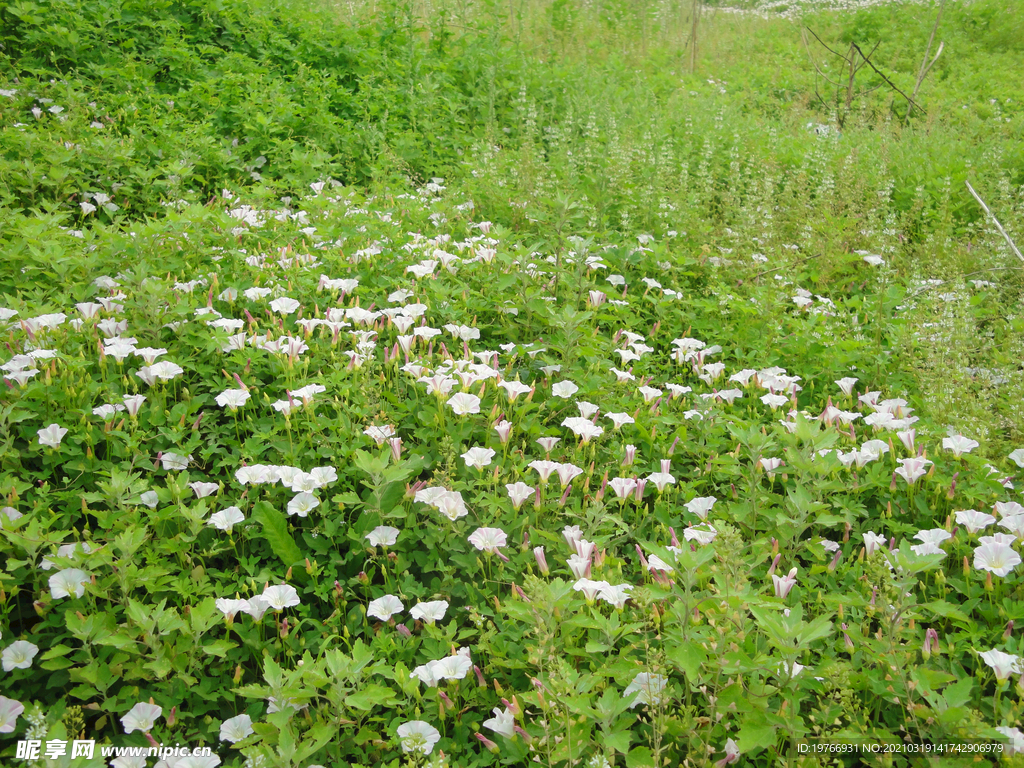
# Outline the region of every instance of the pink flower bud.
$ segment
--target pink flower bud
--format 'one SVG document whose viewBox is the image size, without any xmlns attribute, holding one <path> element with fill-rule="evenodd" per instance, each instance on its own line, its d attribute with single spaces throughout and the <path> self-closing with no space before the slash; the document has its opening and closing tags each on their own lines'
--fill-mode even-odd
<svg viewBox="0 0 1024 768">
<path fill-rule="evenodd" d="M 545 550 L 543 546 L 539 546 L 534 548 L 533 552 L 539 569 L 543 576 L 548 576 L 550 572 L 549 567 L 546 561 Z"/>
</svg>

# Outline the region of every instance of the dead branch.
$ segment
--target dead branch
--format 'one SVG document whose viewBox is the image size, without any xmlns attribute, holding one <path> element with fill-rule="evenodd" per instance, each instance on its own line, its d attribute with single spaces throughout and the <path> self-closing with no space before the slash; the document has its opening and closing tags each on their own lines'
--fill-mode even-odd
<svg viewBox="0 0 1024 768">
<path fill-rule="evenodd" d="M 1015 243 L 1006 232 L 998 220 L 968 181 L 965 181 L 966 186 L 985 212 L 992 220 L 995 224 L 998 230 L 1002 235 L 1015 255 L 1024 263 L 1024 257 L 1018 249 Z"/>
</svg>

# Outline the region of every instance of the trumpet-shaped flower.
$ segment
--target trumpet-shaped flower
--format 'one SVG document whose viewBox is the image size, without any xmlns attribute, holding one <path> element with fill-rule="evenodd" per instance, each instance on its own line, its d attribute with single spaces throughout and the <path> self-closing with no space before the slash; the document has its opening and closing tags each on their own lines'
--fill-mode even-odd
<svg viewBox="0 0 1024 768">
<path fill-rule="evenodd" d="M 928 472 L 927 467 L 933 463 L 929 460 L 917 457 L 911 458 L 900 459 L 899 462 L 902 466 L 895 470 L 895 474 L 899 475 L 904 478 L 909 485 L 914 485 L 918 479 L 924 476 Z"/>
<path fill-rule="evenodd" d="M 55 599 L 72 596 L 79 598 L 83 596 L 85 591 L 85 583 L 92 579 L 89 574 L 79 569 L 64 569 L 50 577 L 48 583 L 51 595 Z"/>
<path fill-rule="evenodd" d="M 717 497 L 696 497 L 685 504 L 686 509 L 702 520 L 706 520 L 712 508 L 717 501 Z"/>
<path fill-rule="evenodd" d="M 388 547 L 394 545 L 400 532 L 396 527 L 383 526 L 378 526 L 364 537 L 372 547 L 383 546 Z"/>
<path fill-rule="evenodd" d="M 636 479 L 630 478 L 616 477 L 609 481 L 608 485 L 615 494 L 616 498 L 620 500 L 624 500 L 635 491 L 637 484 Z"/>
<path fill-rule="evenodd" d="M 493 708 L 494 717 L 484 721 L 483 726 L 506 738 L 513 738 L 514 734 L 515 718 L 514 713 L 506 707 L 504 711 L 499 708 Z"/>
<path fill-rule="evenodd" d="M 626 413 L 606 413 L 604 417 L 611 419 L 613 423 L 613 428 L 618 431 L 623 425 L 635 423 L 633 417 Z"/>
<path fill-rule="evenodd" d="M 998 540 L 993 537 L 982 537 L 983 543 L 974 550 L 974 567 L 988 571 L 999 577 L 1005 577 L 1018 565 L 1022 562 L 1021 556 L 1004 540 Z M 1008 537 L 1012 540 L 1016 537 Z M 990 539 L 987 543 L 984 539 Z"/>
<path fill-rule="evenodd" d="M 586 444 L 593 438 L 598 437 L 605 432 L 603 428 L 594 424 L 588 419 L 580 417 L 570 417 L 563 420 L 561 425 L 569 428 L 576 436 L 580 438 L 582 443 Z"/>
<path fill-rule="evenodd" d="M 393 595 L 386 595 L 373 601 L 367 607 L 367 615 L 387 622 L 394 614 L 404 611 L 404 607 L 399 598 Z"/>
<path fill-rule="evenodd" d="M 989 667 L 993 669 L 998 680 L 1006 680 L 1013 674 L 1022 674 L 1022 660 L 1019 656 L 1008 654 L 997 649 L 993 649 L 979 654 Z"/>
<path fill-rule="evenodd" d="M 232 412 L 245 405 L 250 398 L 250 393 L 244 389 L 228 389 L 217 396 L 215 400 L 218 405 L 222 407 L 228 407 Z"/>
<path fill-rule="evenodd" d="M 490 465 L 496 453 L 493 449 L 478 446 L 474 446 L 460 456 L 464 459 L 468 468 L 474 468 L 481 470 L 485 467 Z"/>
<path fill-rule="evenodd" d="M 924 543 L 912 546 L 911 549 L 914 553 L 921 556 L 946 553 L 940 547 L 941 543 L 951 538 L 951 534 L 943 529 L 932 529 L 920 531 L 913 537 Z"/>
<path fill-rule="evenodd" d="M 502 554 L 497 550 L 507 544 L 507 536 L 505 532 L 498 528 L 488 528 L 479 528 L 472 534 L 468 537 L 469 542 L 475 546 L 478 550 L 493 554 Z"/>
<path fill-rule="evenodd" d="M 20 702 L 0 695 L 0 733 L 11 733 L 15 731 L 18 717 L 24 712 L 24 705 Z"/>
<path fill-rule="evenodd" d="M 944 438 L 942 442 L 943 449 L 953 452 L 955 456 L 959 457 L 965 453 L 969 453 L 981 444 L 979 442 L 968 438 L 962 435 L 957 434 L 952 436 Z"/>
<path fill-rule="evenodd" d="M 562 381 L 552 385 L 552 396 L 559 397 L 565 399 L 570 397 L 579 391 L 579 387 L 571 381 Z"/>
<path fill-rule="evenodd" d="M 457 415 L 463 415 L 476 414 L 480 413 L 480 406 L 481 402 L 480 398 L 474 395 L 466 393 L 457 393 L 450 398 L 447 402 L 452 408 L 453 412 Z"/>
<path fill-rule="evenodd" d="M 231 533 L 234 526 L 244 522 L 245 518 L 239 507 L 235 506 L 231 506 L 212 515 L 207 523 L 214 526 L 220 530 Z"/>
<path fill-rule="evenodd" d="M 27 669 L 31 668 L 33 659 L 38 654 L 39 647 L 29 641 L 19 640 L 13 643 L 3 650 L 2 657 L 2 667 L 5 672 L 9 672 L 15 669 Z"/>
<path fill-rule="evenodd" d="M 156 721 L 162 714 L 162 708 L 159 706 L 143 702 L 138 703 L 125 715 L 121 719 L 126 735 L 138 730 L 147 733 L 152 730 Z"/>
<path fill-rule="evenodd" d="M 54 422 L 48 426 L 37 431 L 40 446 L 55 448 L 60 445 L 64 436 L 68 433 L 68 429 L 62 427 Z"/>
<path fill-rule="evenodd" d="M 295 515 L 299 517 L 307 517 L 309 512 L 320 505 L 320 501 L 315 495 L 305 492 L 297 493 L 288 503 L 286 512 L 290 515 Z"/>
<path fill-rule="evenodd" d="M 522 482 L 517 482 L 513 484 L 506 484 L 506 488 L 514 509 L 518 511 L 524 502 L 535 494 L 535 488 L 529 486 Z"/>
<path fill-rule="evenodd" d="M 404 753 L 418 752 L 424 755 L 429 755 L 441 737 L 440 732 L 428 723 L 420 720 L 415 720 L 404 723 L 398 727 L 397 732 Z"/>
<path fill-rule="evenodd" d="M 776 597 L 783 599 L 787 597 L 797 580 L 798 569 L 793 567 L 786 576 L 781 577 L 776 574 L 772 574 L 772 578 L 775 590 Z"/>
<path fill-rule="evenodd" d="M 223 721 L 220 730 L 220 740 L 235 743 L 246 738 L 254 733 L 251 717 L 247 714 L 243 714 Z"/>
<path fill-rule="evenodd" d="M 268 586 L 261 595 L 262 598 L 270 608 L 276 611 L 280 611 L 286 608 L 299 605 L 301 601 L 299 596 L 295 588 L 289 585 L 275 585 L 273 586 Z"/>
<path fill-rule="evenodd" d="M 409 612 L 413 619 L 420 620 L 430 624 L 443 619 L 449 606 L 448 601 L 441 600 L 441 601 L 422 602 L 413 607 Z"/>
<path fill-rule="evenodd" d="M 958 525 L 962 525 L 967 528 L 969 533 L 974 534 L 986 528 L 997 520 L 993 515 L 975 510 L 962 510 L 955 512 L 955 519 Z"/>
</svg>

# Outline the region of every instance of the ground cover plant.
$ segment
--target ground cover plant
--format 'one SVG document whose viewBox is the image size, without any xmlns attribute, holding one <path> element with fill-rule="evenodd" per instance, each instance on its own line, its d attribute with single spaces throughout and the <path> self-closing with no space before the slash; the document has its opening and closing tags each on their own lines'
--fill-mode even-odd
<svg viewBox="0 0 1024 768">
<path fill-rule="evenodd" d="M 814 53 L 790 17 L 718 13 L 707 26 L 700 71 L 687 73 L 684 6 L 582 5 L 333 8 L 345 38 L 324 35 L 334 22 L 239 5 L 74 6 L 73 27 L 62 29 L 50 7 L 21 2 L 2 10 L 4 44 L 1 313 L 6 335 L 0 410 L 0 658 L 0 751 L 6 764 L 149 766 L 601 765 L 861 765 L 867 757 L 812 745 L 899 744 L 879 764 L 1020 763 L 1024 443 L 1020 261 L 962 184 L 972 180 L 1013 240 L 1024 218 L 1020 111 L 1013 95 L 989 104 L 988 88 L 1020 89 L 996 67 L 981 81 L 958 59 L 923 82 L 920 115 L 875 89 L 843 115 L 815 95 Z M 917 75 L 907 41 L 928 35 L 935 7 L 796 15 L 832 44 L 881 36 L 887 76 Z M 975 62 L 1020 61 L 1020 44 L 993 22 L 996 5 L 952 7 L 948 39 Z M 211 757 L 45 754 L 47 743 L 76 739 L 112 746 L 211 746 Z M 778 32 L 752 54 L 792 64 L 771 80 L 728 60 L 750 30 Z M 40 741 L 39 759 L 18 757 L 17 742 Z M 103 53 L 104 26 L 115 28 L 118 54 Z"/>
</svg>

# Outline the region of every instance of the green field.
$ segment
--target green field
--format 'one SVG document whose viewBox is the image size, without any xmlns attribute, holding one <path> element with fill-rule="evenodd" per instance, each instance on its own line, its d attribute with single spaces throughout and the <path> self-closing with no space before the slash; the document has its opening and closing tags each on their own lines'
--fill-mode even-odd
<svg viewBox="0 0 1024 768">
<path fill-rule="evenodd" d="M 1024 464 L 1024 7 L 1019 2 L 703 4 L 634 0 L 289 4 L 250 0 L 18 2 L 0 7 L 0 362 L 0 754 L 5 765 L 133 768 L 403 766 L 944 765 L 1022 763 Z M 109 747 L 210 747 L 211 756 L 107 754 Z M 94 743 L 91 756 L 71 756 L 74 740 Z"/>
</svg>

